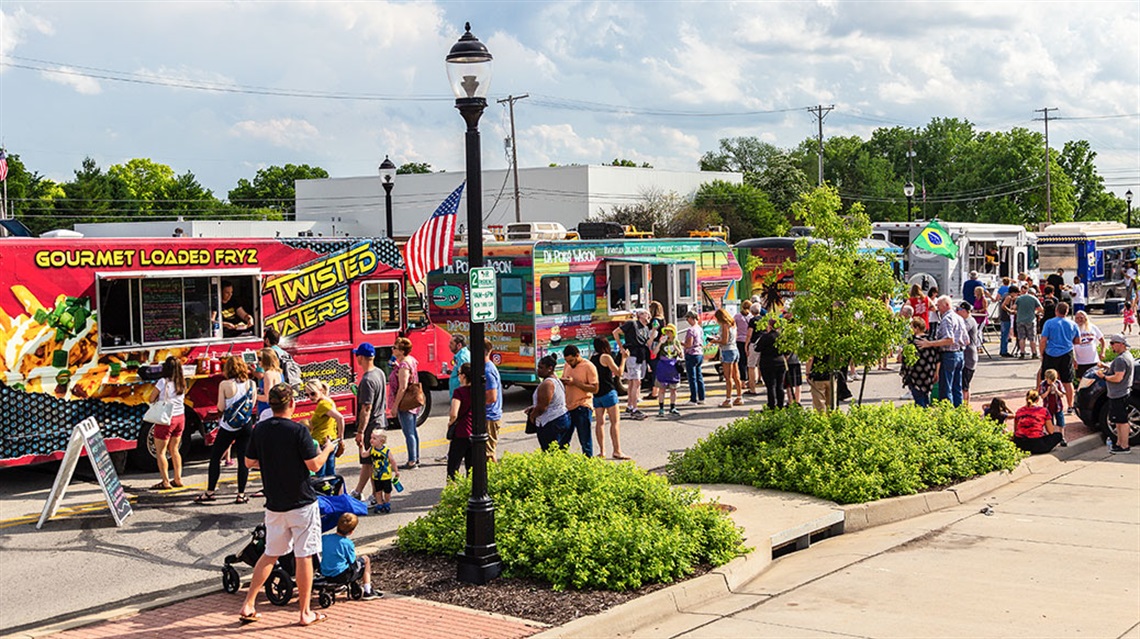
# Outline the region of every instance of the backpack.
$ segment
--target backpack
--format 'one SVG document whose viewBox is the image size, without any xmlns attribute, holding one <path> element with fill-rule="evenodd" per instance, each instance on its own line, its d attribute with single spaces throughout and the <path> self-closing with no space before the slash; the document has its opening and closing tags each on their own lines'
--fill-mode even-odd
<svg viewBox="0 0 1140 639">
<path fill-rule="evenodd" d="M 285 382 L 291 386 L 298 387 L 302 384 L 302 375 L 300 366 L 293 358 L 291 354 L 281 351 L 278 355 Z"/>
<path fill-rule="evenodd" d="M 235 430 L 241 430 L 253 424 L 254 394 L 249 385 L 246 385 L 245 392 L 238 400 L 227 406 L 223 412 L 223 419 L 229 427 Z"/>
</svg>

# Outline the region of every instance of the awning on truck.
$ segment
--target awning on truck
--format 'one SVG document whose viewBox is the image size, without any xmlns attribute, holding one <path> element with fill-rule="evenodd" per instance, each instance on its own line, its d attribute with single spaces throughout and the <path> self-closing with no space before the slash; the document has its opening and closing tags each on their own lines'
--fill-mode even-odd
<svg viewBox="0 0 1140 639">
<path fill-rule="evenodd" d="M 620 256 L 602 258 L 607 262 L 611 263 L 615 262 L 639 264 L 650 265 L 658 265 L 694 263 L 693 259 L 681 260 L 661 257 L 645 256 L 636 256 L 632 257 Z"/>
<path fill-rule="evenodd" d="M 222 277 L 241 276 L 253 276 L 262 274 L 261 270 L 245 268 L 239 269 L 205 268 L 196 270 L 183 269 L 177 270 L 120 271 L 104 271 L 96 272 L 96 276 L 100 279 L 174 278 L 179 277 L 205 277 L 218 276 Z"/>
</svg>

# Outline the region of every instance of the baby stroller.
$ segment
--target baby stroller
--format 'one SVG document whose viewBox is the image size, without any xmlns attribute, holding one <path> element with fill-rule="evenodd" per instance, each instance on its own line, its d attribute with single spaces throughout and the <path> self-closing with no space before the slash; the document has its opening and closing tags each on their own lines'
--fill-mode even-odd
<svg viewBox="0 0 1140 639">
<path fill-rule="evenodd" d="M 317 492 L 323 533 L 336 527 L 339 517 L 348 511 L 361 516 L 367 514 L 367 505 L 344 492 L 344 480 L 340 476 L 312 477 L 311 482 Z M 222 585 L 225 592 L 235 594 L 241 587 L 241 577 L 234 564 L 242 563 L 253 567 L 264 553 L 266 530 L 264 524 L 258 524 L 251 535 L 250 542 L 239 552 L 225 557 L 222 572 Z M 273 605 L 286 606 L 294 595 L 296 586 L 295 580 L 296 568 L 294 554 L 290 554 L 279 557 L 264 587 L 265 595 Z M 330 583 L 319 571 L 320 564 L 319 555 L 311 557 L 314 567 L 314 578 L 313 591 L 317 594 L 320 605 L 327 608 L 334 602 L 336 593 L 344 592 L 353 599 L 358 600 L 364 595 L 361 586 L 354 581 L 348 584 Z"/>
</svg>

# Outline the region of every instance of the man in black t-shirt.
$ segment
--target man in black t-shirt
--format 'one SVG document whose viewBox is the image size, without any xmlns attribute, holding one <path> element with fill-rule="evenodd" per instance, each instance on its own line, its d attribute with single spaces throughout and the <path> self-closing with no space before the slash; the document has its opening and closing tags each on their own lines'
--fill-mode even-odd
<svg viewBox="0 0 1140 639">
<path fill-rule="evenodd" d="M 251 436 L 244 462 L 249 469 L 261 469 L 264 495 L 266 499 L 265 523 L 266 527 L 265 550 L 254 568 L 249 591 L 240 612 L 240 619 L 243 624 L 257 621 L 261 615 L 255 611 L 255 600 L 278 558 L 293 551 L 296 560 L 296 581 L 299 595 L 300 625 L 306 626 L 323 620 L 327 616 L 312 611 L 310 605 L 314 569 L 310 558 L 322 550 L 320 516 L 315 492 L 309 482 L 310 473 L 321 468 L 338 447 L 338 441 L 329 439 L 318 452 L 307 428 L 291 419 L 295 405 L 292 386 L 282 383 L 271 388 L 267 396 L 274 416 L 260 422 Z"/>
<path fill-rule="evenodd" d="M 614 340 L 623 341 L 626 358 L 624 364 L 624 373 L 622 378 L 628 382 L 628 396 L 627 413 L 634 418 L 644 418 L 644 414 L 637 408 L 641 381 L 645 376 L 647 369 L 649 357 L 649 349 L 648 345 L 650 336 L 649 321 L 649 314 L 647 310 L 638 309 L 634 318 L 613 331 Z"/>
<path fill-rule="evenodd" d="M 222 305 L 221 314 L 221 323 L 223 331 L 223 337 L 228 338 L 240 336 L 249 333 L 253 326 L 253 319 L 245 310 L 242 305 L 234 296 L 234 287 L 232 282 L 223 280 L 221 284 Z"/>
</svg>

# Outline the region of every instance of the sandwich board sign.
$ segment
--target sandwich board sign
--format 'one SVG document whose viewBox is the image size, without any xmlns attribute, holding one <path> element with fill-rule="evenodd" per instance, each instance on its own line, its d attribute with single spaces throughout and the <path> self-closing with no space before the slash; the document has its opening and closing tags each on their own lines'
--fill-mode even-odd
<svg viewBox="0 0 1140 639">
<path fill-rule="evenodd" d="M 496 303 L 496 285 L 495 270 L 490 267 L 482 267 L 470 269 L 469 282 L 471 321 L 475 323 L 495 322 L 497 316 Z"/>
<path fill-rule="evenodd" d="M 97 422 L 94 417 L 90 417 L 77 424 L 74 428 L 58 472 L 36 528 L 40 529 L 46 521 L 55 515 L 71 480 L 83 450 L 86 450 L 96 476 L 117 526 L 122 526 L 132 510 L 116 472 Z"/>
</svg>

